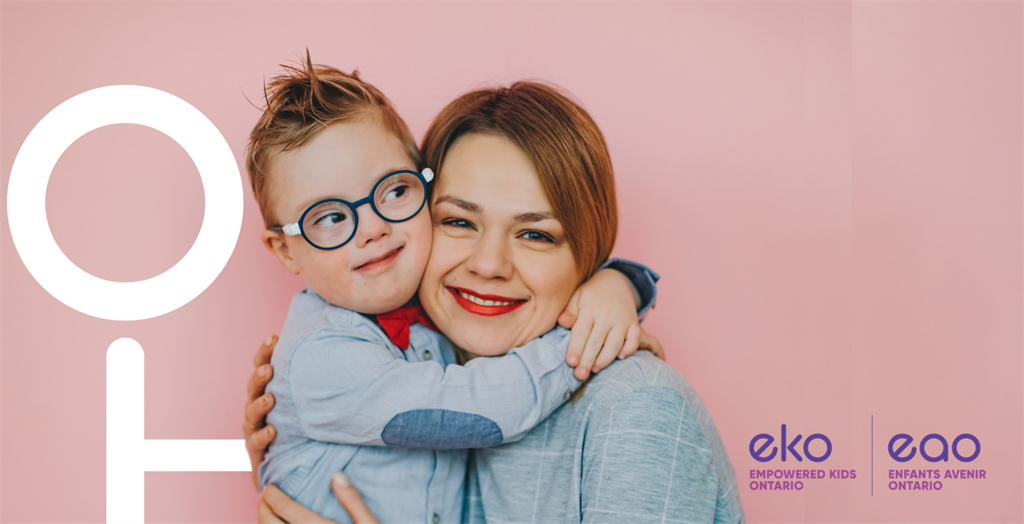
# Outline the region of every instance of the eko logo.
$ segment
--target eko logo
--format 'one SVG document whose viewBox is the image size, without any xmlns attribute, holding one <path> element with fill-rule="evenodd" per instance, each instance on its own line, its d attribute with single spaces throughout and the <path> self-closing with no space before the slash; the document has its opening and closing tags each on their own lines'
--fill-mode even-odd
<svg viewBox="0 0 1024 524">
<path fill-rule="evenodd" d="M 97 88 L 72 97 L 45 115 L 24 140 L 12 166 L 7 199 L 9 227 L 15 247 L 30 274 L 52 296 L 69 307 L 98 319 L 133 321 L 157 317 L 180 308 L 201 294 L 221 273 L 236 245 L 242 222 L 242 192 L 240 174 L 231 149 L 214 124 L 192 105 L 166 92 L 143 86 L 120 85 Z M 201 177 L 205 196 L 205 211 L 199 234 L 191 248 L 179 262 L 160 275 L 137 282 L 111 282 L 86 273 L 65 256 L 51 234 L 45 211 L 46 189 L 53 168 L 64 151 L 80 137 L 99 127 L 127 123 L 154 128 L 176 141 L 194 161 Z M 145 521 L 145 471 L 250 471 L 243 440 L 224 439 L 160 440 L 144 438 L 144 354 L 141 345 L 128 337 L 113 341 L 107 349 L 106 430 L 106 522 L 140 523 Z"/>
<path fill-rule="evenodd" d="M 911 446 L 914 440 L 912 436 L 901 432 L 892 437 L 888 444 L 888 451 L 891 458 L 898 462 L 907 462 L 915 457 L 919 448 L 921 457 L 930 462 L 948 462 L 950 450 L 957 460 L 961 462 L 973 462 L 980 454 L 981 448 L 980 441 L 973 435 L 966 433 L 957 436 L 950 445 L 942 435 L 932 433 L 921 439 L 919 446 Z M 941 445 L 941 452 L 934 456 L 928 455 L 925 446 L 929 441 L 938 441 Z M 960 453 L 960 444 L 966 440 L 972 442 L 974 446 L 973 454 L 965 456 Z M 903 453 L 909 446 L 909 452 Z"/>
<path fill-rule="evenodd" d="M 781 424 L 780 446 L 771 448 L 771 452 L 765 455 L 768 448 L 776 440 L 773 436 L 763 432 L 753 437 L 749 445 L 749 450 L 751 457 L 760 462 L 768 462 L 775 458 L 781 447 L 781 459 L 784 463 L 787 459 L 787 452 L 799 461 L 804 461 L 795 448 L 803 437 L 799 433 L 787 443 L 787 424 Z M 803 444 L 803 453 L 811 462 L 821 462 L 827 459 L 832 451 L 832 443 L 828 437 L 819 433 L 808 435 Z M 821 440 L 826 446 L 825 452 L 818 456 L 811 454 L 810 443 L 815 440 Z M 761 441 L 765 442 L 758 446 Z"/>
</svg>

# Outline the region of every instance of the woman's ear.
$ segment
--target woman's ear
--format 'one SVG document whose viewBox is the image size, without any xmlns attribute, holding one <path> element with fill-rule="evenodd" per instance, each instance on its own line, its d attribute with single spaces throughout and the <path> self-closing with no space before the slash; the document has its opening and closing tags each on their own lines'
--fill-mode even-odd
<svg viewBox="0 0 1024 524">
<path fill-rule="evenodd" d="M 265 247 L 275 255 L 283 267 L 294 275 L 300 274 L 298 266 L 295 260 L 290 253 L 288 241 L 284 234 L 267 229 L 261 233 L 261 239 Z"/>
</svg>

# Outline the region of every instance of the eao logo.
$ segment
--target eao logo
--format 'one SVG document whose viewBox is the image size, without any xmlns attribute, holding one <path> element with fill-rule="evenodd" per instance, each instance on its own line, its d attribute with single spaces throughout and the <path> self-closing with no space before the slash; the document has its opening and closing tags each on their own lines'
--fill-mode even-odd
<svg viewBox="0 0 1024 524">
<path fill-rule="evenodd" d="M 944 437 L 935 433 L 927 435 L 921 440 L 919 447 L 911 446 L 914 440 L 912 436 L 901 432 L 891 438 L 888 445 L 888 450 L 892 459 L 898 462 L 906 462 L 914 458 L 919 448 L 921 457 L 930 462 L 948 462 L 950 450 L 957 460 L 961 462 L 973 462 L 980 454 L 980 441 L 974 436 L 966 433 L 957 436 L 950 446 Z M 926 443 L 933 440 L 938 441 L 941 445 L 941 452 L 935 456 L 928 455 L 925 448 Z M 972 442 L 974 446 L 973 453 L 969 456 L 963 456 L 960 452 L 960 445 L 965 439 Z M 904 454 L 909 445 L 910 452 Z"/>
<path fill-rule="evenodd" d="M 757 434 L 750 442 L 749 451 L 753 459 L 762 462 L 768 462 L 775 458 L 781 447 L 781 459 L 784 463 L 787 459 L 787 452 L 799 461 L 803 461 L 803 457 L 798 452 L 796 448 L 804 436 L 798 434 L 791 440 L 787 441 L 787 424 L 781 424 L 780 446 L 772 446 L 770 453 L 766 452 L 775 440 L 773 436 L 766 433 Z M 818 432 L 807 437 L 802 446 L 804 455 L 812 462 L 821 462 L 827 459 L 832 451 L 832 443 L 828 437 Z M 810 443 L 815 440 L 821 440 L 826 446 L 825 452 L 818 456 L 811 454 Z"/>
</svg>

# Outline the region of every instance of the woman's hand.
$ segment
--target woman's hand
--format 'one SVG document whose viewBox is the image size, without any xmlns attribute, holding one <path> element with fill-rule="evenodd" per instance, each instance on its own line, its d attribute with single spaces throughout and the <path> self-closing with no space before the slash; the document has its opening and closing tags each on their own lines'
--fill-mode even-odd
<svg viewBox="0 0 1024 524">
<path fill-rule="evenodd" d="M 273 485 L 269 485 L 263 492 L 260 499 L 258 509 L 258 524 L 299 523 L 322 524 L 338 524 L 325 518 L 297 503 Z M 358 491 L 353 487 L 343 473 L 337 472 L 332 479 L 332 489 L 337 499 L 352 519 L 354 524 L 379 524 L 379 521 L 366 505 Z"/>
<path fill-rule="evenodd" d="M 640 347 L 641 331 L 636 310 L 641 298 L 626 276 L 614 269 L 604 269 L 599 271 L 576 290 L 557 322 L 564 327 L 572 329 L 566 359 L 568 365 L 576 367 L 575 377 L 582 380 L 606 367 L 617 357 L 621 359 L 632 355 Z"/>
<path fill-rule="evenodd" d="M 264 458 L 266 453 L 266 449 L 276 436 L 276 429 L 271 425 L 267 425 L 265 419 L 267 413 L 273 408 L 275 399 L 271 393 L 264 393 L 267 384 L 273 376 L 273 369 L 270 362 L 273 351 L 277 341 L 277 335 L 272 335 L 266 339 L 259 349 L 254 359 L 255 369 L 248 383 L 248 397 L 245 407 L 245 418 L 242 426 L 245 438 L 246 448 L 251 463 L 253 484 L 259 487 L 257 468 Z"/>
</svg>

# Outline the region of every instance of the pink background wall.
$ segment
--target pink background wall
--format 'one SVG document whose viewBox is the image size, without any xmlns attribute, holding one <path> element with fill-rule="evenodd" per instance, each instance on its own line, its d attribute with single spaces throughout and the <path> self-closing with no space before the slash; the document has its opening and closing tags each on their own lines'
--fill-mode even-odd
<svg viewBox="0 0 1024 524">
<path fill-rule="evenodd" d="M 583 4 L 4 3 L 2 7 L 2 202 L 14 157 L 31 128 L 56 105 L 87 89 L 114 84 L 141 84 L 173 93 L 199 108 L 223 133 L 241 165 L 247 134 L 257 118 L 263 82 L 309 47 L 314 61 L 360 72 L 389 95 L 419 138 L 442 105 L 472 87 L 524 78 L 548 79 L 571 91 L 593 115 L 607 136 L 619 180 L 621 227 L 616 254 L 647 263 L 662 274 L 661 299 L 645 326 L 665 343 L 670 363 L 688 377 L 712 412 L 737 471 L 743 502 L 751 522 L 1021 522 L 1022 511 L 1022 3 L 883 2 Z M 247 187 L 244 224 L 234 255 L 217 281 L 193 303 L 160 318 L 130 323 L 92 319 L 57 302 L 30 277 L 14 248 L 2 213 L 2 480 L 0 521 L 85 522 L 104 520 L 104 351 L 114 339 L 129 335 L 146 349 L 147 438 L 238 438 L 244 387 L 258 341 L 279 330 L 291 294 L 300 287 L 259 244 L 260 216 Z M 46 208 L 55 238 L 74 263 L 104 279 L 128 281 L 155 276 L 185 254 L 199 230 L 204 203 L 198 172 L 180 146 L 152 129 L 121 125 L 94 131 L 74 144 L 59 161 L 50 182 Z M 147 521 L 253 521 L 256 496 L 246 473 L 148 473 Z M 884 449 L 895 433 L 977 436 L 983 451 L 972 463 L 894 462 Z M 747 447 L 756 433 L 778 434 L 784 422 L 792 433 L 828 435 L 834 449 L 822 464 L 753 461 Z M 856 469 L 857 479 L 808 481 L 802 491 L 751 491 L 751 468 Z M 887 470 L 899 468 L 986 469 L 986 480 L 945 481 L 941 492 L 889 491 Z"/>
</svg>

